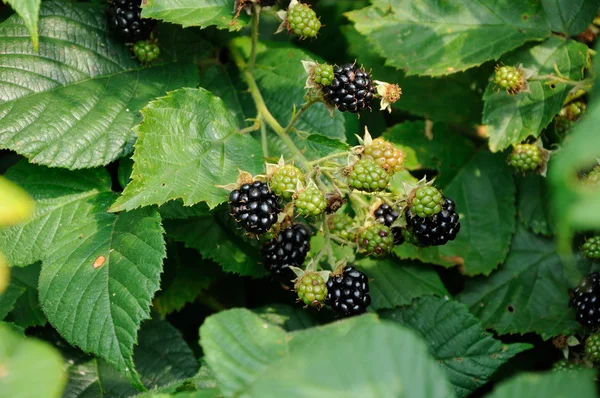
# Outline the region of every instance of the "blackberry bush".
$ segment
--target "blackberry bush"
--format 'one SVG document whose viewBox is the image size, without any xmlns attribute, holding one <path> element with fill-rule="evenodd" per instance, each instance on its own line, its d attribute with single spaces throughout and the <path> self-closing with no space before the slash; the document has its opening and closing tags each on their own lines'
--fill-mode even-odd
<svg viewBox="0 0 600 398">
<path fill-rule="evenodd" d="M 591 398 L 595 380 L 585 371 L 562 376 L 549 371 L 559 358 L 566 358 L 562 368 L 597 364 L 598 296 L 599 166 L 600 154 L 597 35 L 600 30 L 596 1 L 244 0 L 4 0 L 0 10 L 0 396 L 53 398 L 98 395 L 180 397 L 184 396 L 333 397 L 371 390 L 381 397 L 412 396 L 426 390 L 436 397 L 493 397 L 536 398 L 545 388 L 556 395 Z"/>
</svg>

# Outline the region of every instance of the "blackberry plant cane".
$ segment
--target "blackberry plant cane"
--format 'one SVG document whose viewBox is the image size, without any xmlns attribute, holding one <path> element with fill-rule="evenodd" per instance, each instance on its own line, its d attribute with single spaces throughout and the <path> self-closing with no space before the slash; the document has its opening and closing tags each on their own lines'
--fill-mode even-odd
<svg viewBox="0 0 600 398">
<path fill-rule="evenodd" d="M 549 395 L 595 397 L 594 376 L 584 370 L 599 362 L 598 190 L 600 153 L 597 49 L 589 47 L 599 30 L 594 1 L 500 1 L 492 10 L 485 1 L 181 0 L 5 0 L 0 21 L 0 322 L 0 396 L 55 398 L 87 395 L 150 396 L 320 396 L 374 395 L 380 396 L 485 397 Z"/>
</svg>

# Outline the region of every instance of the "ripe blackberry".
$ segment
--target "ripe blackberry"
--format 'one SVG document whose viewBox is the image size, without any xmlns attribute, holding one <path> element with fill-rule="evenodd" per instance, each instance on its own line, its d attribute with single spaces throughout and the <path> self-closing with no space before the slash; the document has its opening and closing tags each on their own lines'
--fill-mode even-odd
<svg viewBox="0 0 600 398">
<path fill-rule="evenodd" d="M 330 306 L 336 312 L 344 316 L 349 316 L 358 315 L 364 313 L 371 302 L 371 298 L 369 294 L 369 289 L 367 276 L 352 266 L 345 266 L 341 273 L 335 273 L 330 276 L 326 284 L 328 292 L 327 296 L 325 300 L 325 304 Z"/>
<path fill-rule="evenodd" d="M 339 111 L 343 112 L 347 111 L 353 113 L 357 113 L 364 109 L 369 108 L 375 92 L 370 75 L 368 72 L 361 68 L 357 68 L 354 64 L 345 64 L 334 69 L 334 77 L 330 85 L 323 87 L 324 96 L 328 103 L 337 107 Z"/>
<path fill-rule="evenodd" d="M 141 19 L 141 0 L 113 0 L 107 9 L 108 23 L 111 30 L 126 42 L 135 42 L 148 39 L 157 21 L 150 19 Z"/>
<path fill-rule="evenodd" d="M 422 218 L 429 217 L 440 212 L 442 210 L 443 200 L 443 196 L 439 190 L 432 186 L 423 186 L 416 189 L 410 203 L 410 210 L 412 214 Z"/>
<path fill-rule="evenodd" d="M 390 178 L 389 174 L 375 161 L 376 160 L 364 158 L 357 161 L 352 167 L 352 169 L 348 175 L 347 181 L 349 186 L 355 189 L 368 192 L 381 191 L 387 188 Z"/>
<path fill-rule="evenodd" d="M 582 250 L 585 257 L 591 260 L 600 260 L 600 236 L 595 236 L 586 240 L 582 247 Z"/>
<path fill-rule="evenodd" d="M 291 164 L 288 164 L 277 169 L 270 178 L 270 189 L 276 194 L 286 199 L 290 199 L 293 195 L 299 182 L 304 182 L 304 177 L 302 173 L 298 168 Z"/>
<path fill-rule="evenodd" d="M 512 153 L 509 156 L 508 161 L 511 166 L 523 172 L 537 170 L 542 164 L 543 160 L 540 148 L 533 144 L 518 144 L 514 146 Z"/>
<path fill-rule="evenodd" d="M 414 214 L 408 210 L 406 214 L 407 222 L 412 233 L 418 240 L 422 246 L 437 246 L 446 244 L 447 242 L 455 239 L 460 229 L 459 216 L 455 209 L 455 202 L 448 198 L 444 198 L 441 211 L 433 216 L 422 218 Z"/>
<path fill-rule="evenodd" d="M 299 267 L 303 264 L 310 249 L 310 231 L 304 224 L 293 224 L 292 226 L 284 230 L 275 238 L 265 243 L 262 247 L 261 253 L 264 266 L 268 270 L 276 277 L 280 280 L 288 282 L 295 278 L 294 274 L 288 266 L 294 266 Z"/>
<path fill-rule="evenodd" d="M 587 338 L 585 346 L 585 350 L 587 358 L 591 360 L 592 362 L 596 363 L 600 362 L 600 333 L 596 333 L 591 335 Z"/>
<path fill-rule="evenodd" d="M 307 305 L 320 308 L 323 304 L 323 302 L 327 296 L 327 289 L 326 284 L 321 276 L 317 273 L 307 273 L 299 279 L 295 285 L 295 287 L 299 299 Z"/>
<path fill-rule="evenodd" d="M 374 159 L 384 170 L 391 174 L 401 170 L 404 159 L 404 153 L 391 143 L 381 138 L 375 138 L 370 145 L 366 146 L 364 151 L 361 157 Z"/>
<path fill-rule="evenodd" d="M 328 226 L 331 233 L 340 237 L 350 242 L 354 241 L 356 237 L 355 227 L 356 227 L 354 219 L 347 215 L 348 214 L 336 214 L 332 216 L 328 217 Z"/>
<path fill-rule="evenodd" d="M 599 298 L 600 294 L 600 273 L 596 272 L 590 274 L 582 279 L 578 286 L 574 290 L 569 305 L 576 309 L 576 318 L 579 323 L 584 326 L 596 327 L 600 325 L 600 302 Z"/>
<path fill-rule="evenodd" d="M 244 227 L 247 232 L 255 234 L 262 234 L 266 232 L 277 222 L 278 216 L 281 210 L 278 197 L 268 189 L 267 185 L 260 181 L 256 181 L 251 184 L 243 184 L 239 189 L 233 190 L 230 194 L 229 199 L 233 217 Z"/>
<path fill-rule="evenodd" d="M 394 245 L 400 245 L 404 243 L 405 239 L 402 233 L 403 229 L 404 228 L 398 227 L 393 227 L 391 229 L 394 240 Z"/>
<path fill-rule="evenodd" d="M 358 243 L 360 248 L 369 255 L 374 254 L 378 256 L 382 255 L 391 251 L 394 244 L 394 237 L 391 229 L 387 226 L 380 224 L 374 224 L 360 231 L 358 238 Z"/>
<path fill-rule="evenodd" d="M 374 217 L 375 217 L 376 221 L 389 227 L 394 223 L 399 216 L 399 213 L 395 210 L 389 205 L 383 202 L 373 213 Z"/>
</svg>

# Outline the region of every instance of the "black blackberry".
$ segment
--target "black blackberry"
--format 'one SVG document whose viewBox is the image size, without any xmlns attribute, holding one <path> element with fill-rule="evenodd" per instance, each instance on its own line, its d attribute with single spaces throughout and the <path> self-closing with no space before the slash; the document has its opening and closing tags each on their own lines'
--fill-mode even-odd
<svg viewBox="0 0 600 398">
<path fill-rule="evenodd" d="M 275 238 L 265 243 L 262 248 L 262 258 L 264 266 L 278 279 L 282 281 L 288 282 L 294 279 L 294 273 L 287 267 L 292 266 L 300 267 L 303 264 L 310 249 L 310 231 L 304 224 L 293 224 L 292 226 L 284 230 Z"/>
<path fill-rule="evenodd" d="M 405 239 L 402 233 L 402 230 L 404 230 L 400 227 L 392 227 L 391 229 L 394 239 L 394 245 L 396 246 L 400 245 L 405 242 Z"/>
<path fill-rule="evenodd" d="M 140 40 L 148 39 L 157 21 L 150 19 L 141 19 L 141 0 L 112 0 L 107 10 L 108 22 L 110 29 L 119 36 L 126 42 L 136 42 Z"/>
<path fill-rule="evenodd" d="M 386 203 L 382 203 L 373 213 L 376 221 L 390 227 L 399 216 L 399 213 Z"/>
<path fill-rule="evenodd" d="M 342 112 L 347 111 L 353 113 L 357 113 L 362 110 L 369 107 L 375 93 L 370 74 L 361 68 L 357 68 L 354 64 L 348 64 L 339 66 L 334 69 L 334 77 L 330 85 L 323 88 L 325 99 L 331 104 L 336 106 Z"/>
<path fill-rule="evenodd" d="M 260 181 L 256 181 L 251 184 L 244 184 L 238 189 L 231 192 L 229 198 L 233 217 L 244 227 L 247 232 L 255 234 L 262 234 L 268 231 L 277 221 L 281 209 L 278 197 L 268 189 L 267 185 Z"/>
<path fill-rule="evenodd" d="M 438 213 L 428 217 L 424 218 L 414 215 L 411 211 L 407 210 L 407 222 L 411 231 L 418 240 L 424 246 L 437 246 L 446 244 L 447 242 L 455 239 L 460 229 L 459 216 L 455 209 L 455 203 L 450 199 L 444 197 L 442 206 L 442 210 Z"/>
<path fill-rule="evenodd" d="M 353 266 L 346 266 L 342 273 L 330 275 L 327 284 L 328 293 L 324 304 L 331 306 L 334 311 L 342 315 L 347 316 L 358 315 L 364 313 L 371 302 L 371 298 L 369 294 L 368 279 L 366 275 L 358 270 Z"/>
<path fill-rule="evenodd" d="M 584 278 L 575 289 L 569 304 L 572 307 L 576 309 L 576 318 L 579 323 L 584 326 L 596 327 L 600 326 L 600 273 L 596 272 L 590 274 Z"/>
</svg>

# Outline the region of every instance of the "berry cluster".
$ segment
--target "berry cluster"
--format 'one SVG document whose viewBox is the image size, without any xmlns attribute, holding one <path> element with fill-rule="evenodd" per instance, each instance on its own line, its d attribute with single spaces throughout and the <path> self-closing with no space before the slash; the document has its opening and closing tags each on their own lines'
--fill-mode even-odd
<svg viewBox="0 0 600 398">
<path fill-rule="evenodd" d="M 375 93 L 370 74 L 363 69 L 357 67 L 353 64 L 345 64 L 334 69 L 334 76 L 329 85 L 323 87 L 323 91 L 325 99 L 328 103 L 334 106 L 339 110 L 343 112 L 347 111 L 353 113 L 357 113 L 364 109 L 369 108 Z"/>
<path fill-rule="evenodd" d="M 493 79 L 493 83 L 499 88 L 505 90 L 510 94 L 515 94 L 523 90 L 525 83 L 524 73 L 520 68 L 512 66 L 496 66 L 496 70 Z"/>
<path fill-rule="evenodd" d="M 133 48 L 134 53 L 137 59 L 143 64 L 148 64 L 157 59 L 160 55 L 160 49 L 158 45 L 155 40 L 152 40 L 141 40 L 136 43 Z"/>
<path fill-rule="evenodd" d="M 256 181 L 251 184 L 243 184 L 239 189 L 233 190 L 230 194 L 229 199 L 231 206 L 232 214 L 236 220 L 244 227 L 247 232 L 255 234 L 262 234 L 267 232 L 277 221 L 281 209 L 278 197 L 268 189 L 267 185 L 260 181 Z"/>
<path fill-rule="evenodd" d="M 592 361 L 592 362 L 596 363 L 600 362 L 600 333 L 596 333 L 589 336 L 586 341 L 585 349 L 586 357 Z"/>
<path fill-rule="evenodd" d="M 539 169 L 543 162 L 541 151 L 539 147 L 534 144 L 518 144 L 514 146 L 513 150 L 509 156 L 508 161 L 511 166 L 523 172 L 532 171 Z"/>
<path fill-rule="evenodd" d="M 321 23 L 318 18 L 314 10 L 311 9 L 309 5 L 301 3 L 298 3 L 291 5 L 288 10 L 286 19 L 287 23 L 288 31 L 295 34 L 301 38 L 313 38 L 317 36 L 318 32 L 321 27 Z"/>
<path fill-rule="evenodd" d="M 591 260 L 600 261 L 600 236 L 595 236 L 586 240 L 582 247 L 582 251 L 585 257 Z"/>
<path fill-rule="evenodd" d="M 361 191 L 370 192 L 381 191 L 386 189 L 390 180 L 390 176 L 375 160 L 367 158 L 362 158 L 353 165 L 348 175 L 348 185 L 353 188 Z"/>
<path fill-rule="evenodd" d="M 359 271 L 353 266 L 346 266 L 340 271 L 331 275 L 326 283 L 327 289 L 327 296 L 324 303 L 328 305 L 336 312 L 344 316 L 349 316 L 358 315 L 364 313 L 371 302 L 369 291 L 368 279 L 365 274 Z"/>
<path fill-rule="evenodd" d="M 155 20 L 141 18 L 141 0 L 112 0 L 107 10 L 108 24 L 112 31 L 124 41 L 133 43 L 142 40 L 148 39 L 156 23 Z"/>
<path fill-rule="evenodd" d="M 584 326 L 595 327 L 600 326 L 600 273 L 596 272 L 590 274 L 584 278 L 575 289 L 569 305 L 576 309 L 576 318 L 579 323 Z"/>
<path fill-rule="evenodd" d="M 423 209 L 423 200 L 418 201 L 418 207 L 414 208 L 412 204 L 407 208 L 405 213 L 408 226 L 408 230 L 418 241 L 420 246 L 436 246 L 443 245 L 450 241 L 454 240 L 460 230 L 459 216 L 455 209 L 455 203 L 450 199 L 442 196 L 442 201 L 439 212 L 435 213 L 438 205 L 436 201 L 438 194 L 430 192 L 432 187 L 428 187 L 427 196 L 424 196 L 425 200 L 425 206 Z M 403 238 L 408 241 L 407 236 Z"/>
</svg>

